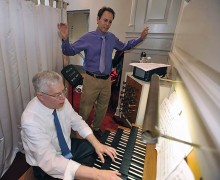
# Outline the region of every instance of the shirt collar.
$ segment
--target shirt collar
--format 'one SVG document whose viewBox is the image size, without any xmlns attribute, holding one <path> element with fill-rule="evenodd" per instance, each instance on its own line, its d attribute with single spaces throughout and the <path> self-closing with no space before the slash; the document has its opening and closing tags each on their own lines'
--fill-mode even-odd
<svg viewBox="0 0 220 180">
<path fill-rule="evenodd" d="M 109 32 L 103 33 L 102 33 L 97 27 L 96 32 L 100 37 L 104 36 L 107 37 L 108 33 Z"/>
<path fill-rule="evenodd" d="M 42 104 L 37 97 L 35 97 L 38 104 L 39 104 L 39 108 L 44 112 L 47 114 L 52 114 L 54 110 L 55 109 L 51 109 Z"/>
</svg>

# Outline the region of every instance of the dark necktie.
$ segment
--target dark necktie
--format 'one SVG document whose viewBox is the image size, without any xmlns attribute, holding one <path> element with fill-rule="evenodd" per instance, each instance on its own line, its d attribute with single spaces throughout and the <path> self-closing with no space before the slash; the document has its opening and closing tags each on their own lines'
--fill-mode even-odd
<svg viewBox="0 0 220 180">
<path fill-rule="evenodd" d="M 56 128 L 58 140 L 61 150 L 62 154 L 65 158 L 70 159 L 73 157 L 65 140 L 61 127 L 56 111 L 56 110 L 53 111 L 54 119 L 54 123 Z"/>
<path fill-rule="evenodd" d="M 100 61 L 99 69 L 101 73 L 103 73 L 105 69 L 105 57 L 106 51 L 105 53 L 106 50 L 105 45 L 106 47 L 105 43 L 106 45 L 105 40 L 105 36 L 100 37 L 102 38 L 102 44 L 101 48 Z"/>
</svg>

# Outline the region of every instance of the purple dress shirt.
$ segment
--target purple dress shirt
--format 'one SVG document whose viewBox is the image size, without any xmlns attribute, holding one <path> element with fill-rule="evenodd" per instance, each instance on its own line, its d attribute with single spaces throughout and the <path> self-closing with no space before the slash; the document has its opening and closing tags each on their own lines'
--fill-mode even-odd
<svg viewBox="0 0 220 180">
<path fill-rule="evenodd" d="M 73 56 L 78 53 L 82 51 L 84 51 L 85 55 L 85 57 L 83 65 L 84 70 L 91 72 L 95 74 L 100 74 L 99 67 L 102 40 L 101 36 L 104 35 L 98 30 L 94 31 L 92 31 L 87 33 L 81 37 L 77 41 L 72 44 L 69 43 L 69 39 L 66 40 L 62 42 L 62 50 L 64 55 L 69 56 Z M 107 75 L 111 74 L 112 66 L 112 54 L 114 49 L 122 51 L 128 50 L 134 47 L 142 41 L 142 39 L 141 38 L 135 39 L 130 40 L 126 43 L 121 42 L 113 33 L 109 32 L 106 32 L 108 33 L 105 33 L 106 41 L 106 57 L 105 66 L 106 64 L 105 71 L 101 74 Z"/>
</svg>

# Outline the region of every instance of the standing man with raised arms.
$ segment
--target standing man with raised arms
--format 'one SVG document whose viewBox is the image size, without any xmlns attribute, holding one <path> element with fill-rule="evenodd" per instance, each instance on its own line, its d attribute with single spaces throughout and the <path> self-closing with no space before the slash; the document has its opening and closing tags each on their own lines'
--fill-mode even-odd
<svg viewBox="0 0 220 180">
<path fill-rule="evenodd" d="M 95 111 L 94 120 L 91 126 L 95 135 L 101 136 L 102 134 L 100 126 L 105 115 L 108 107 L 109 101 L 111 94 L 111 82 L 110 75 L 112 68 L 112 54 L 114 49 L 122 51 L 128 50 L 134 47 L 145 39 L 148 33 L 148 28 L 144 28 L 139 38 L 131 40 L 125 43 L 121 42 L 113 33 L 109 32 L 109 30 L 115 17 L 115 13 L 113 9 L 109 7 L 103 7 L 98 11 L 97 20 L 98 25 L 96 30 L 89 32 L 85 34 L 72 44 L 69 43 L 68 34 L 68 28 L 67 24 L 63 23 L 58 24 L 59 32 L 62 38 L 62 50 L 64 55 L 69 56 L 73 56 L 82 51 L 84 51 L 85 57 L 83 65 L 83 68 L 86 72 L 83 82 L 83 86 L 81 98 L 79 114 L 83 117 L 83 119 L 87 120 L 91 111 L 93 106 L 95 105 Z"/>
</svg>

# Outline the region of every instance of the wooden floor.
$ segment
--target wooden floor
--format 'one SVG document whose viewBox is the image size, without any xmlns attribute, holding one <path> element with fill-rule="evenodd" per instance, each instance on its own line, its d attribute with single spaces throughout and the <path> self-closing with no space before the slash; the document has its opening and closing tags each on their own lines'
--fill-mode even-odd
<svg viewBox="0 0 220 180">
<path fill-rule="evenodd" d="M 34 176 L 33 174 L 33 170 L 31 166 L 19 179 L 20 180 L 37 180 Z"/>
</svg>

